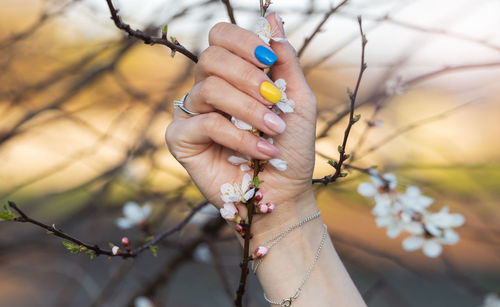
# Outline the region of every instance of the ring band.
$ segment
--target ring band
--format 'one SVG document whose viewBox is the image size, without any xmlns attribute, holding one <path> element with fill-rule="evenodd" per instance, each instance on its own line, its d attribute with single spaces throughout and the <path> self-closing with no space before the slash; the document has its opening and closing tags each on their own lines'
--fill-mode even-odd
<svg viewBox="0 0 500 307">
<path fill-rule="evenodd" d="M 190 115 L 199 115 L 200 113 L 193 112 L 189 110 L 184 106 L 184 102 L 189 93 L 188 91 L 180 100 L 175 100 L 173 101 L 174 107 L 177 107 L 187 114 Z"/>
</svg>

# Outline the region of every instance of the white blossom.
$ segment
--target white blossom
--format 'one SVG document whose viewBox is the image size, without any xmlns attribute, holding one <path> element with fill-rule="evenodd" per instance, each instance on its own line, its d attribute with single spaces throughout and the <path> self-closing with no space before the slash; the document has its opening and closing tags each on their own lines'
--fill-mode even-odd
<svg viewBox="0 0 500 307">
<path fill-rule="evenodd" d="M 375 200 L 375 205 L 371 212 L 376 216 L 375 220 L 377 227 L 387 227 L 387 236 L 394 239 L 404 231 L 412 235 L 403 241 L 402 245 L 404 250 L 409 251 L 414 251 L 421 248 L 425 255 L 432 258 L 439 256 L 441 253 L 443 244 L 449 245 L 457 243 L 459 239 L 458 235 L 452 228 L 462 226 L 465 220 L 463 216 L 459 214 L 450 214 L 447 207 L 436 213 L 431 213 L 426 210 L 434 201 L 432 198 L 422 195 L 420 189 L 415 186 L 409 186 L 403 194 L 396 191 L 397 180 L 395 176 L 389 173 L 381 176 L 374 170 L 370 170 L 371 182 L 361 183 L 358 187 L 358 191 L 362 196 L 371 197 Z"/>
<path fill-rule="evenodd" d="M 117 255 L 121 252 L 119 247 L 117 246 L 113 246 L 112 249 L 112 253 L 113 255 Z"/>
<path fill-rule="evenodd" d="M 409 186 L 404 194 L 401 194 L 398 196 L 401 202 L 402 202 L 413 211 L 422 212 L 433 203 L 434 200 L 432 198 L 422 195 L 419 188 L 415 186 Z"/>
<path fill-rule="evenodd" d="M 500 297 L 495 293 L 490 293 L 486 295 L 483 302 L 483 306 L 482 304 L 481 307 L 500 307 Z"/>
<path fill-rule="evenodd" d="M 221 199 L 226 203 L 240 202 L 244 203 L 253 197 L 255 190 L 252 186 L 252 177 L 248 174 L 244 174 L 241 185 L 236 182 L 232 184 L 228 183 L 223 184 L 220 189 L 221 193 Z"/>
<path fill-rule="evenodd" d="M 139 296 L 141 297 L 137 297 L 134 301 L 134 307 L 155 307 L 154 303 L 148 298 L 143 296 Z"/>
<path fill-rule="evenodd" d="M 250 165 L 249 167 L 250 161 L 250 157 L 246 156 L 242 157 L 233 155 L 231 155 L 228 159 L 229 162 L 234 165 L 239 165 L 241 171 L 245 172 L 250 170 Z"/>
<path fill-rule="evenodd" d="M 146 204 L 141 207 L 135 202 L 127 202 L 123 208 L 123 213 L 124 217 L 118 218 L 116 221 L 117 226 L 122 229 L 128 229 L 133 227 L 139 225 L 143 224 L 147 219 L 151 213 L 152 207 L 148 204 Z"/>
<path fill-rule="evenodd" d="M 268 45 L 270 44 L 270 40 L 272 40 L 278 42 L 285 42 L 288 40 L 285 38 L 277 36 L 280 34 L 280 30 L 277 28 L 271 28 L 270 24 L 267 19 L 263 17 L 258 17 L 254 32 Z M 276 17 L 277 18 L 279 23 L 281 23 L 281 21 Z"/>
<path fill-rule="evenodd" d="M 194 250 L 193 255 L 194 259 L 199 262 L 207 263 L 211 263 L 212 261 L 212 255 L 210 250 L 208 244 L 204 243 L 202 243 L 198 245 L 198 247 Z"/>
<path fill-rule="evenodd" d="M 402 82 L 402 78 L 400 77 L 395 78 L 397 79 L 392 79 L 387 81 L 385 84 L 385 92 L 387 96 L 401 95 L 404 91 L 404 88 Z"/>
<path fill-rule="evenodd" d="M 231 120 L 232 123 L 238 128 L 242 130 L 252 130 L 253 128 L 252 126 L 245 122 L 241 120 L 234 117 L 232 117 Z"/>
<path fill-rule="evenodd" d="M 223 218 L 228 221 L 235 221 L 237 218 L 238 211 L 234 204 L 232 203 L 225 203 L 223 207 L 223 208 L 220 209 L 220 213 Z"/>
<path fill-rule="evenodd" d="M 287 168 L 287 162 L 283 160 L 274 158 L 276 159 L 271 159 L 270 158 L 269 163 L 278 170 L 281 171 L 285 171 Z"/>
</svg>

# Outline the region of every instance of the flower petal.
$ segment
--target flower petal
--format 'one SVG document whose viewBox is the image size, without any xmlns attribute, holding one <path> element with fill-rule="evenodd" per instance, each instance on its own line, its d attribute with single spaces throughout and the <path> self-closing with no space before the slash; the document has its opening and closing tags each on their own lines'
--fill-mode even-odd
<svg viewBox="0 0 500 307">
<path fill-rule="evenodd" d="M 253 188 L 248 191 L 247 191 L 243 197 L 245 202 L 252 198 L 254 196 L 255 192 L 255 188 Z"/>
<path fill-rule="evenodd" d="M 241 187 L 241 192 L 244 193 L 248 190 L 252 182 L 252 176 L 248 173 L 243 176 Z"/>
<path fill-rule="evenodd" d="M 241 164 L 248 163 L 248 159 L 246 159 L 242 157 L 231 155 L 228 159 L 229 162 L 234 165 L 239 165 Z"/>
<path fill-rule="evenodd" d="M 396 222 L 391 224 L 387 227 L 387 231 L 386 233 L 389 238 L 393 239 L 397 237 L 401 233 L 402 227 L 403 224 L 400 222 Z"/>
<path fill-rule="evenodd" d="M 240 170 L 243 172 L 245 172 L 251 170 L 250 166 L 247 164 L 241 164 L 240 166 Z"/>
<path fill-rule="evenodd" d="M 150 204 L 146 203 L 146 204 L 142 206 L 141 210 L 142 216 L 141 221 L 142 221 L 148 218 L 150 215 L 152 211 L 152 208 Z"/>
<path fill-rule="evenodd" d="M 435 258 L 439 256 L 441 254 L 442 250 L 442 246 L 435 240 L 428 240 L 424 243 L 423 247 L 423 251 L 426 256 L 431 258 Z"/>
<path fill-rule="evenodd" d="M 410 222 L 404 224 L 404 229 L 411 234 L 416 235 L 422 235 L 424 232 L 424 228 L 422 224 L 417 222 Z"/>
<path fill-rule="evenodd" d="M 234 117 L 232 117 L 231 120 L 234 125 L 238 128 L 242 130 L 252 130 L 253 128 L 252 126 L 245 122 L 241 120 Z"/>
<path fill-rule="evenodd" d="M 459 240 L 459 236 L 454 230 L 450 229 L 445 229 L 443 235 L 443 236 L 440 241 L 444 244 L 450 244 L 448 245 L 456 244 Z"/>
<path fill-rule="evenodd" d="M 126 218 L 125 218 L 121 217 L 123 218 L 119 218 L 116 220 L 116 224 L 119 228 L 123 229 L 127 229 L 131 228 L 135 225 L 134 222 Z"/>
<path fill-rule="evenodd" d="M 402 245 L 403 249 L 407 251 L 414 251 L 422 247 L 425 242 L 425 239 L 419 236 L 411 236 L 402 241 Z"/>
<path fill-rule="evenodd" d="M 366 197 L 370 197 L 374 196 L 377 192 L 377 188 L 371 183 L 365 182 L 359 185 L 357 190 L 359 194 Z"/>
<path fill-rule="evenodd" d="M 286 86 L 287 84 L 285 80 L 281 78 L 274 81 L 275 86 L 279 89 L 283 91 L 287 90 L 286 89 Z"/>
<path fill-rule="evenodd" d="M 285 171 L 287 168 L 287 162 L 283 160 L 279 159 L 273 159 L 269 160 L 269 163 L 278 170 L 281 171 Z"/>
<path fill-rule="evenodd" d="M 123 213 L 125 217 L 129 219 L 133 222 L 138 222 L 142 220 L 142 216 L 143 216 L 141 207 L 135 202 L 128 202 L 124 205 L 123 209 Z"/>
</svg>

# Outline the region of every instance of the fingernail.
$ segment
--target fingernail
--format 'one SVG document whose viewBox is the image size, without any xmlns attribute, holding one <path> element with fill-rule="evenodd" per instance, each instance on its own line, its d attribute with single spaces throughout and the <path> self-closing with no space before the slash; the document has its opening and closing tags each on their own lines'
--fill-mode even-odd
<svg viewBox="0 0 500 307">
<path fill-rule="evenodd" d="M 267 127 L 275 132 L 280 134 L 284 132 L 286 128 L 286 123 L 277 115 L 275 113 L 269 112 L 264 115 L 264 121 Z"/>
<path fill-rule="evenodd" d="M 282 97 L 281 91 L 273 84 L 267 81 L 265 81 L 261 84 L 260 88 L 260 92 L 261 94 L 264 98 L 272 103 L 276 103 L 280 101 Z"/>
<path fill-rule="evenodd" d="M 254 54 L 259 61 L 265 65 L 269 66 L 273 64 L 277 59 L 277 55 L 271 50 L 263 46 L 258 46 L 255 50 Z"/>
<path fill-rule="evenodd" d="M 266 155 L 271 156 L 275 156 L 279 153 L 279 149 L 275 146 L 265 141 L 260 141 L 257 143 L 257 147 L 260 152 Z"/>
</svg>

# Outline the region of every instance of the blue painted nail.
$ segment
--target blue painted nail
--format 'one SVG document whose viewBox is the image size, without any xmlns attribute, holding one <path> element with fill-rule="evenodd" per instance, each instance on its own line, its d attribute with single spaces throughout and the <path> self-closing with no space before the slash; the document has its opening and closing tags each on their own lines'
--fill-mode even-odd
<svg viewBox="0 0 500 307">
<path fill-rule="evenodd" d="M 263 46 L 258 46 L 255 50 L 255 55 L 258 60 L 265 65 L 269 66 L 273 64 L 277 59 L 277 55 L 271 50 Z"/>
</svg>

